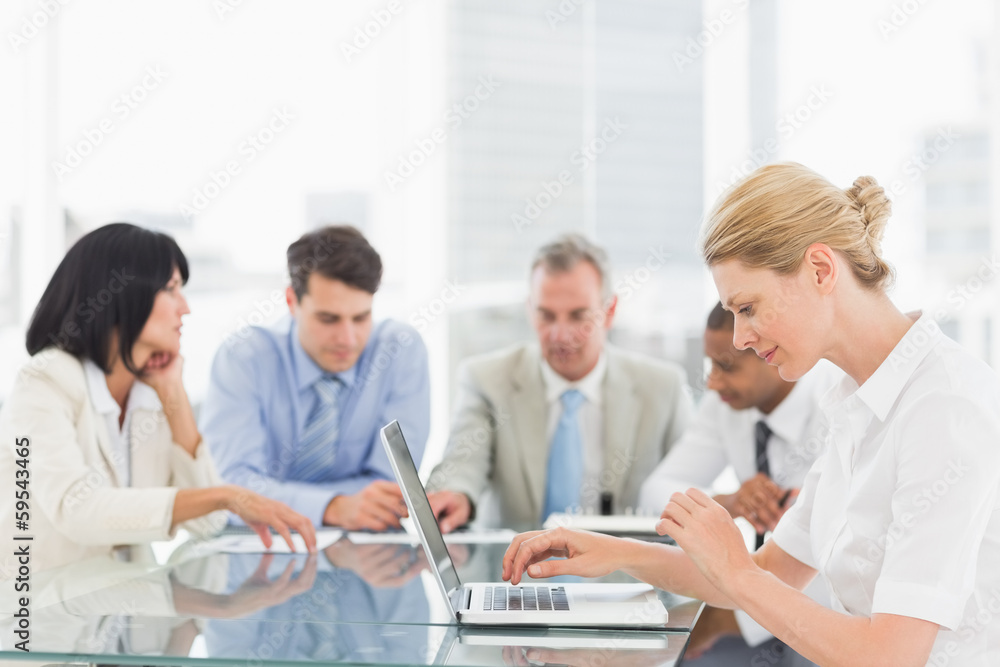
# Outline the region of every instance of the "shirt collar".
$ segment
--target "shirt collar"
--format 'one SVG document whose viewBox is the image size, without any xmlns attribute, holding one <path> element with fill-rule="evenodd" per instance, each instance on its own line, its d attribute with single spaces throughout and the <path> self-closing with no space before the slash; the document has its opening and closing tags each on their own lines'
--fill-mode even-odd
<svg viewBox="0 0 1000 667">
<path fill-rule="evenodd" d="M 121 408 L 112 396 L 108 387 L 105 373 L 92 360 L 86 359 L 83 364 L 87 384 L 91 402 L 95 410 L 102 415 L 110 415 L 120 419 Z M 136 379 L 130 391 L 126 405 L 126 409 L 130 412 L 135 409 L 144 409 L 152 411 L 161 410 L 162 406 L 156 393 L 150 386 Z"/>
<path fill-rule="evenodd" d="M 601 389 L 607 368 L 606 353 L 602 351 L 596 365 L 586 376 L 574 382 L 568 381 L 552 369 L 543 357 L 540 362 L 543 380 L 546 392 L 546 399 L 548 403 L 556 402 L 566 390 L 573 389 L 579 390 L 589 402 L 595 405 L 600 405 L 602 401 L 602 393 Z"/>
<path fill-rule="evenodd" d="M 87 359 L 83 362 L 87 385 L 92 405 L 97 412 L 105 415 L 110 414 L 116 417 L 120 416 L 120 407 L 111 394 L 106 382 L 106 377 L 103 371 L 91 360 Z"/>
<path fill-rule="evenodd" d="M 342 372 L 334 374 L 329 373 L 320 367 L 308 354 L 302 346 L 298 335 L 297 322 L 292 317 L 289 329 L 289 341 L 295 372 L 297 387 L 300 392 L 310 388 L 323 377 L 337 377 L 346 387 L 351 387 L 356 379 L 358 366 L 360 362 L 356 363 L 350 368 Z"/>
<path fill-rule="evenodd" d="M 860 388 L 853 379 L 846 375 L 841 383 L 829 391 L 823 401 L 823 409 L 832 409 L 852 396 L 865 405 L 880 421 L 884 421 L 890 410 L 897 400 L 905 385 L 919 365 L 931 350 L 939 343 L 943 335 L 937 323 L 930 315 L 920 314 L 889 355 Z"/>
</svg>

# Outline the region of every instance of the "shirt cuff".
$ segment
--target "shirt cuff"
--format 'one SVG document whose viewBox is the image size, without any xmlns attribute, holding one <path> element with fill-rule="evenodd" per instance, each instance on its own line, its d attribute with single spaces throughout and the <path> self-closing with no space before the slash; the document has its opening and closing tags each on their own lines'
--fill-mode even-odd
<svg viewBox="0 0 1000 667">
<path fill-rule="evenodd" d="M 143 493 L 148 495 L 151 502 L 149 506 L 142 507 L 161 507 L 160 511 L 144 512 L 140 509 L 130 516 L 123 514 L 116 519 L 112 520 L 112 525 L 107 527 L 110 531 L 135 529 L 136 534 L 123 542 L 133 544 L 174 539 L 177 527 L 172 525 L 174 505 L 178 489 L 175 487 L 141 489 Z"/>
<path fill-rule="evenodd" d="M 345 494 L 341 489 L 333 490 L 322 485 L 316 485 L 316 487 L 303 490 L 297 492 L 295 502 L 291 505 L 293 509 L 310 519 L 316 527 L 324 526 L 324 516 L 328 506 L 336 496 Z M 354 492 L 347 492 L 348 496 Z"/>
<path fill-rule="evenodd" d="M 885 613 L 921 619 L 935 623 L 951 630 L 957 629 L 961 622 L 967 600 L 949 592 L 927 585 L 908 582 L 892 581 L 881 578 L 876 582 L 871 613 Z"/>
</svg>

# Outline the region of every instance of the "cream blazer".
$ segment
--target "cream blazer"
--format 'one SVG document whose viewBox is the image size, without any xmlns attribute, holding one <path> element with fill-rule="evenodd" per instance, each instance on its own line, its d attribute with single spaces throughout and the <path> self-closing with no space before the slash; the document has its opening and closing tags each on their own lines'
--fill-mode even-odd
<svg viewBox="0 0 1000 667">
<path fill-rule="evenodd" d="M 108 554 L 114 546 L 172 539 L 171 517 L 177 489 L 223 485 L 210 457 L 208 446 L 202 441 L 194 458 L 173 441 L 163 410 L 134 410 L 130 430 L 132 487 L 120 487 L 105 419 L 92 408 L 82 362 L 62 351 L 50 347 L 35 355 L 20 371 L 10 396 L 0 411 L 0 476 L 0 534 L 5 545 L 30 545 L 32 572 Z M 15 496 L 18 469 L 17 441 L 28 438 L 29 529 L 23 532 L 16 529 L 17 500 Z M 181 525 L 196 536 L 206 536 L 221 530 L 227 520 L 224 512 L 215 512 Z M 0 578 L 9 578 L 17 569 L 17 559 L 7 555 L 0 559 Z M 34 536 L 33 542 L 12 542 L 13 534 Z"/>
</svg>

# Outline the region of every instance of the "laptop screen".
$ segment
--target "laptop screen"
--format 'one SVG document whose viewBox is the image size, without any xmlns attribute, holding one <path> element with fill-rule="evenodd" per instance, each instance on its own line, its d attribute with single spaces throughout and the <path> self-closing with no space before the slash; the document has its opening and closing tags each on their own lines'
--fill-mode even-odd
<svg viewBox="0 0 1000 667">
<path fill-rule="evenodd" d="M 419 534 L 428 557 L 433 563 L 431 568 L 443 590 L 445 597 L 451 602 L 450 592 L 461 587 L 461 583 L 429 502 L 398 422 L 393 421 L 381 430 L 381 437 L 406 503 L 411 517 Z"/>
</svg>

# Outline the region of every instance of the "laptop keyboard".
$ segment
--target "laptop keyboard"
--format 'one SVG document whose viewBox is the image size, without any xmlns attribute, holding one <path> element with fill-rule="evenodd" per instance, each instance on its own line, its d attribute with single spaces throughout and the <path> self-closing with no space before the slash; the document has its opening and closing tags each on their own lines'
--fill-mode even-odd
<svg viewBox="0 0 1000 667">
<path fill-rule="evenodd" d="M 533 610 L 544 611 L 568 611 L 569 607 L 567 594 L 563 586 L 556 587 L 544 586 L 485 586 L 484 591 L 484 611 L 494 610 L 499 611 L 529 611 Z"/>
</svg>

